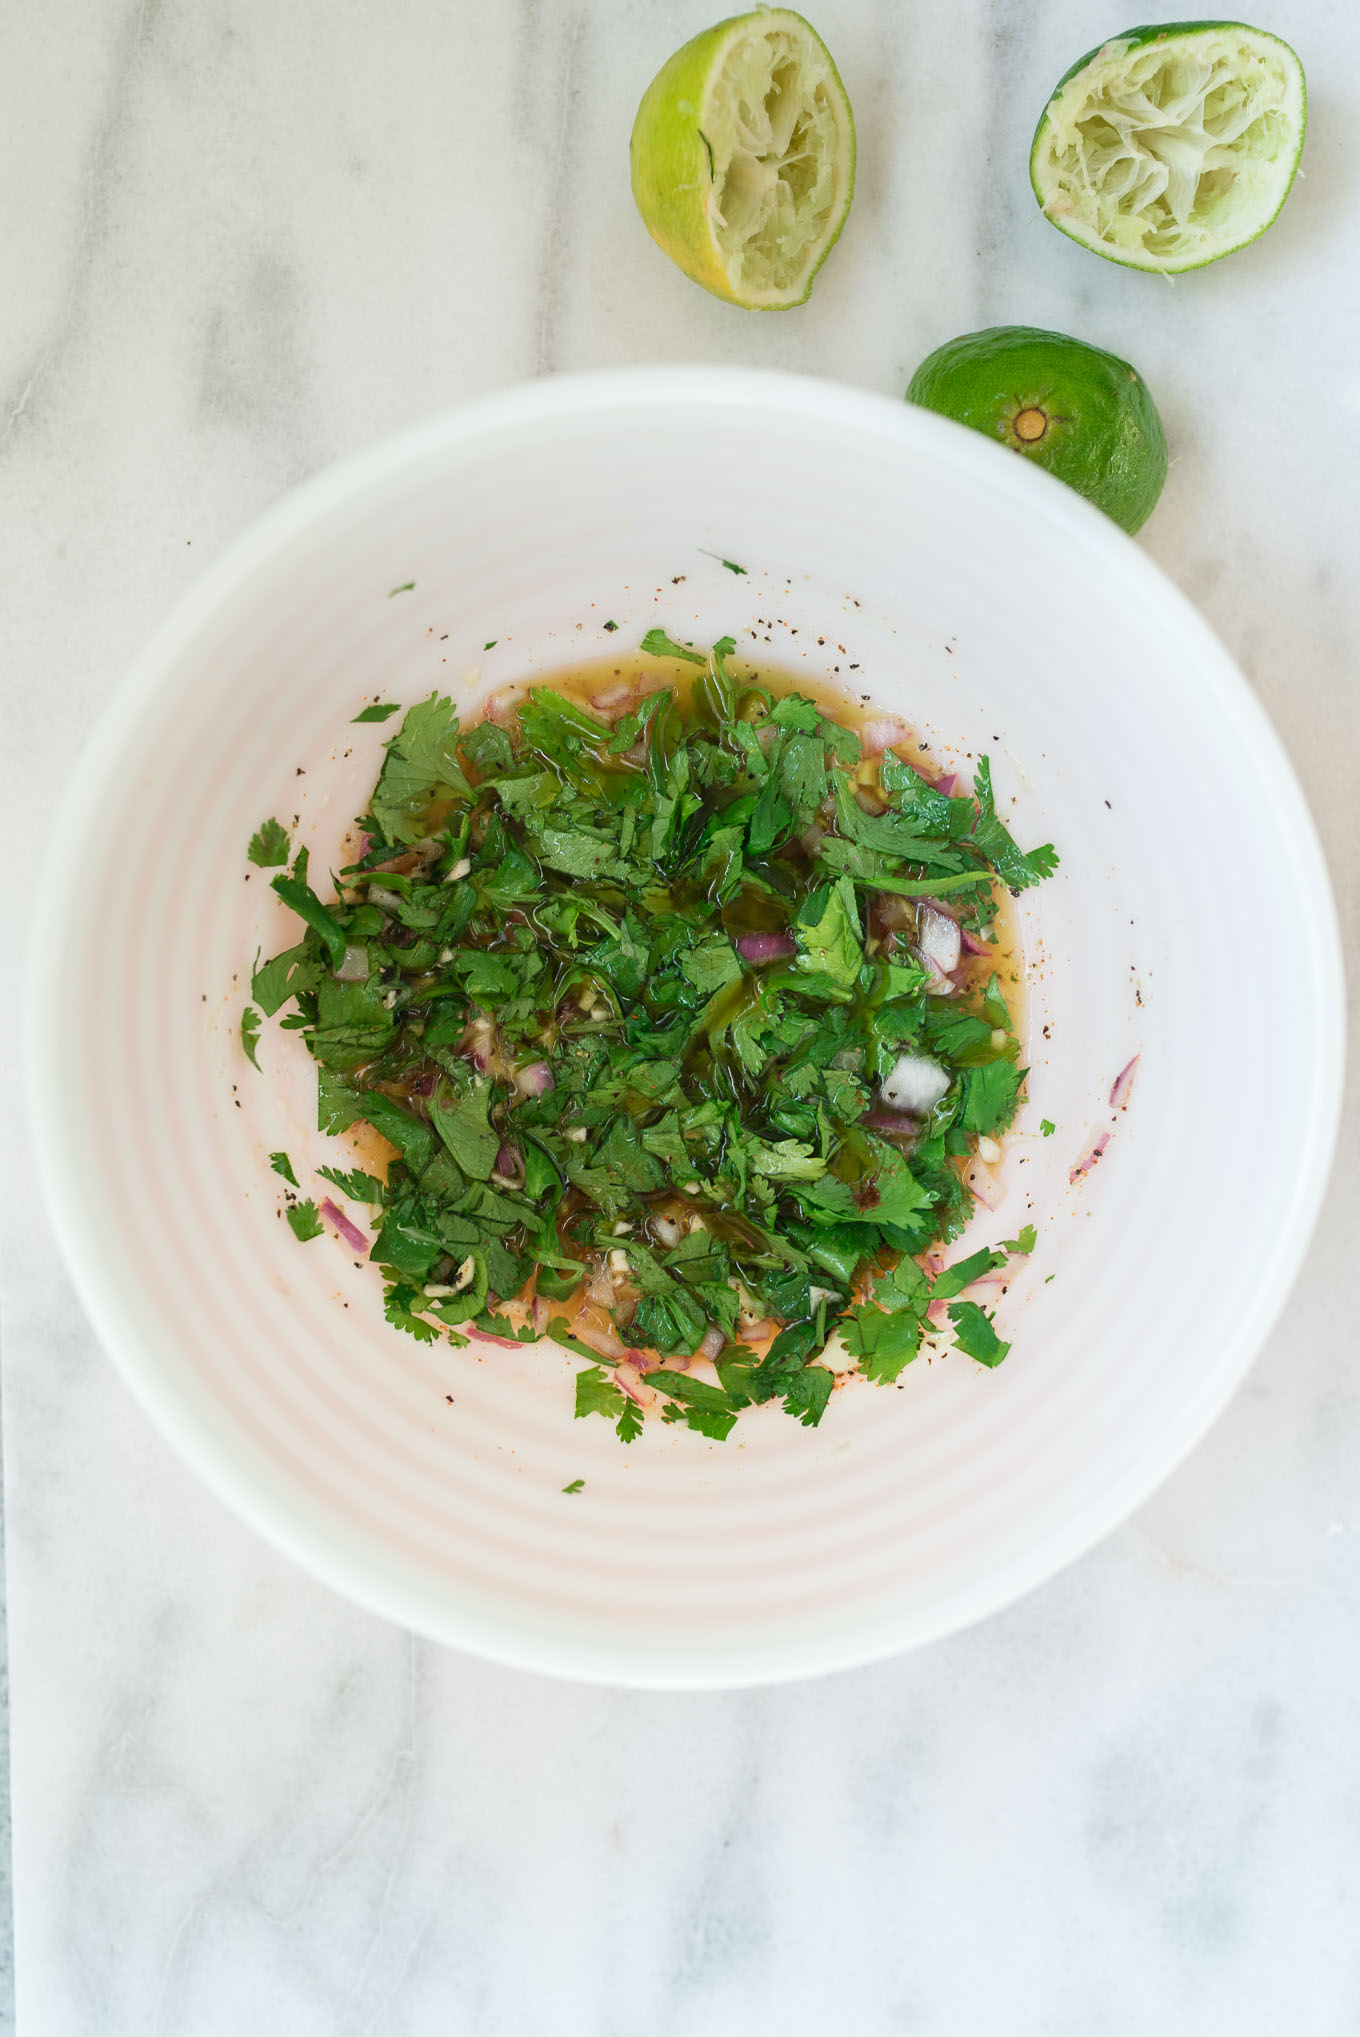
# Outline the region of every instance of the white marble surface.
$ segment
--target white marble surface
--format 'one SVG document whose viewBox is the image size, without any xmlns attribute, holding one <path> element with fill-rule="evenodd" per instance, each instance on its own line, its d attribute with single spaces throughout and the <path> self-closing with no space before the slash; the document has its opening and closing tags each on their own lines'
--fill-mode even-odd
<svg viewBox="0 0 1360 2037">
<path fill-rule="evenodd" d="M 1360 1213 L 1354 1090 L 1333 1197 L 1296 1297 L 1240 1397 L 1205 1445 L 1126 1529 L 1031 1599 L 973 1633 L 879 1669 L 765 1694 L 666 1699 L 560 1687 L 425 1646 L 336 1600 L 251 1537 L 182 1471 L 94 1345 L 33 1200 L 15 1080 L 6 1094 L 4 1435 L 12 1676 L 18 1996 L 21 2037 L 321 2037 L 321 2033 L 736 2037 L 755 2031 L 1037 2036 L 1352 2037 L 1360 2013 L 1360 1406 L 1354 1240 Z M 1140 364 L 1163 409 L 1176 463 L 1145 542 L 1220 630 L 1276 719 L 1319 816 L 1352 940 L 1357 902 L 1357 457 L 1360 453 L 1360 21 L 1350 0 L 1269 0 L 1257 17 L 1298 44 L 1314 92 L 1305 179 L 1260 247 L 1173 287 L 1101 264 L 1035 220 L 1023 167 L 1036 108 L 1073 56 L 1123 23 L 1094 0 L 827 0 L 818 10 L 859 116 L 860 188 L 846 234 L 805 311 L 750 319 L 694 291 L 645 239 L 627 195 L 626 140 L 636 99 L 659 59 L 709 17 L 697 0 L 520 0 L 493 8 L 459 0 L 13 0 L 0 14 L 0 508 L 8 873 L 3 950 L 13 966 L 64 769 L 128 656 L 199 566 L 289 483 L 397 424 L 526 375 L 615 362 L 715 359 L 797 367 L 893 392 L 942 337 L 996 321 L 1047 323 L 1111 345 Z M 1205 991 L 1205 1047 L 1290 959 L 1288 926 L 1262 928 L 1265 962 Z M 1171 759 L 1150 799 L 1194 798 Z M 1058 586 L 998 591 L 1016 607 L 1063 598 Z"/>
</svg>

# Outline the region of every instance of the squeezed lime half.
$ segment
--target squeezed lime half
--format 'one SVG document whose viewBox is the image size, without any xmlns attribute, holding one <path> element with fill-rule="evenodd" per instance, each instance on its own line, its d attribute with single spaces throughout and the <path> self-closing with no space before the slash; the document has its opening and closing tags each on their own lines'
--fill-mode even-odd
<svg viewBox="0 0 1360 2037">
<path fill-rule="evenodd" d="M 1126 360 L 1070 336 L 1026 326 L 997 327 L 954 338 L 926 358 L 909 383 L 907 399 L 995 438 L 1072 486 L 1130 533 L 1139 529 L 1158 500 L 1167 472 L 1166 443 L 1158 411 L 1140 375 Z"/>
<path fill-rule="evenodd" d="M 722 22 L 689 41 L 672 56 L 649 85 L 638 108 L 630 143 L 632 189 L 637 209 L 652 238 L 689 277 L 725 301 L 749 309 L 784 309 L 806 301 L 818 270 L 839 235 L 850 207 L 855 175 L 855 131 L 849 100 L 827 47 L 802 15 L 784 8 L 763 8 Z"/>
<path fill-rule="evenodd" d="M 1031 183 L 1045 215 L 1063 233 L 1111 261 L 1167 275 L 1201 267 L 1251 243 L 1275 220 L 1293 183 L 1306 128 L 1306 88 L 1302 64 L 1292 48 L 1274 35 L 1239 23 L 1192 21 L 1134 28 L 1081 58 L 1058 83 L 1038 123 L 1030 158 Z"/>
</svg>

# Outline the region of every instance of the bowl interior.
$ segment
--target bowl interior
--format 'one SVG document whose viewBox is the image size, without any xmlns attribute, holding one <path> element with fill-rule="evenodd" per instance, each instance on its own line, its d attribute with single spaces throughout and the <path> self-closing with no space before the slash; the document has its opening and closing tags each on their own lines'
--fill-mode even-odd
<svg viewBox="0 0 1360 2037">
<path fill-rule="evenodd" d="M 655 371 L 540 385 L 425 427 L 292 497 L 209 575 L 151 646 L 85 761 L 49 883 L 35 1052 L 40 1143 L 53 1204 L 84 1296 L 109 1347 L 170 1435 L 230 1504 L 338 1588 L 432 1635 L 533 1667 L 640 1683 L 706 1685 L 760 1680 L 858 1662 L 946 1631 L 1013 1597 L 1085 1547 L 1144 1497 L 1200 1434 L 1255 1354 L 1302 1253 L 1327 1168 L 1339 1077 L 1339 990 L 1330 897 L 1310 823 L 1283 755 L 1239 675 L 1193 612 L 1131 542 L 1061 486 L 939 418 L 831 386 L 731 372 Z M 380 1282 L 329 1235 L 301 1248 L 283 1223 L 269 1152 L 287 1149 L 299 1173 L 348 1149 L 316 1133 L 311 1068 L 296 1038 L 267 1024 L 255 1074 L 236 1033 L 253 955 L 288 944 L 293 924 L 243 854 L 267 814 L 291 823 L 324 872 L 373 780 L 386 728 L 350 724 L 366 695 L 411 701 L 439 687 L 473 712 L 491 688 L 633 644 L 654 623 L 702 643 L 725 633 L 786 671 L 833 678 L 909 722 L 961 770 L 985 750 L 1021 841 L 1057 844 L 1061 873 L 1021 902 L 1031 986 L 1029 1097 L 1005 1169 L 1005 1205 L 978 1217 L 962 1250 L 1037 1225 L 1040 1243 L 1000 1305 L 1012 1355 L 990 1375 L 956 1352 L 913 1365 L 896 1391 L 852 1381 L 812 1433 L 770 1409 L 745 1416 L 726 1445 L 655 1423 L 627 1450 L 604 1422 L 572 1420 L 573 1359 L 555 1350 L 421 1346 L 383 1325 Z M 1264 926 L 1289 924 L 1291 949 L 1266 998 L 1237 990 Z M 1127 1110 L 1109 1105 L 1114 1074 L 1141 1056 Z M 1100 1165 L 1068 1175 L 1106 1131 Z"/>
</svg>

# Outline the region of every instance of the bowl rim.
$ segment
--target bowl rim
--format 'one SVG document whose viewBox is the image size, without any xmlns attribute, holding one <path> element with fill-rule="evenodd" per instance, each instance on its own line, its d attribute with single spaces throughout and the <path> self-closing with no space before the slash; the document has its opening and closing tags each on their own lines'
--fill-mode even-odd
<svg viewBox="0 0 1360 2037">
<path fill-rule="evenodd" d="M 335 462 L 284 495 L 249 524 L 185 589 L 124 672 L 77 758 L 39 893 L 26 970 L 27 1100 L 42 1190 L 68 1271 L 96 1336 L 151 1419 L 219 1499 L 270 1543 L 344 1597 L 426 1636 L 506 1665 L 594 1684 L 662 1690 L 754 1687 L 864 1666 L 958 1631 L 1018 1600 L 1092 1548 L 1152 1495 L 1193 1450 L 1237 1390 L 1283 1310 L 1323 1207 L 1339 1129 L 1345 1058 L 1345 991 L 1340 930 L 1331 882 L 1317 828 L 1280 737 L 1237 664 L 1186 595 L 1139 545 L 1065 484 L 965 427 L 885 395 L 820 378 L 758 368 L 657 365 L 541 378 L 434 414 Z M 659 1659 L 488 1619 L 384 1572 L 380 1550 L 364 1561 L 332 1546 L 276 1478 L 262 1477 L 233 1460 L 188 1392 L 175 1393 L 141 1362 L 137 1324 L 101 1270 L 101 1248 L 78 1197 L 67 1193 L 78 1164 L 79 1126 L 67 1111 L 40 987 L 56 975 L 69 899 L 82 878 L 91 817 L 125 759 L 124 744 L 149 708 L 173 696 L 178 667 L 202 630 L 247 587 L 253 575 L 325 517 L 426 460 L 454 455 L 460 445 L 551 420 L 660 404 L 792 408 L 843 428 L 936 443 L 992 491 L 1046 491 L 1050 514 L 1069 517 L 1147 591 L 1177 633 L 1193 641 L 1222 711 L 1271 773 L 1277 797 L 1275 820 L 1299 870 L 1321 993 L 1314 1008 L 1314 1105 L 1303 1136 L 1299 1186 L 1281 1220 L 1269 1281 L 1210 1376 L 1091 1506 L 970 1585 L 902 1614 L 744 1651 L 734 1645 L 687 1662 L 678 1651 Z"/>
</svg>

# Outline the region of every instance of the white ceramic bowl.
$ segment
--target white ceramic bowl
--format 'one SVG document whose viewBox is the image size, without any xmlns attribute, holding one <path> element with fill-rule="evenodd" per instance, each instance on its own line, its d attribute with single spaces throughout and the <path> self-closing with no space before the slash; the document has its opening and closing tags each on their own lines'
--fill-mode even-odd
<svg viewBox="0 0 1360 2037">
<path fill-rule="evenodd" d="M 1195 612 L 1131 541 L 1064 487 L 975 435 L 909 406 L 822 383 L 742 371 L 674 369 L 541 382 L 430 423 L 317 479 L 277 507 L 203 578 L 145 652 L 83 760 L 55 842 L 39 924 L 33 1090 L 47 1190 L 83 1299 L 105 1344 L 172 1441 L 244 1518 L 339 1590 L 425 1633 L 515 1664 L 612 1682 L 691 1687 L 757 1683 L 860 1663 L 946 1633 L 1010 1601 L 1084 1550 L 1149 1494 L 1216 1416 L 1258 1349 L 1300 1263 L 1327 1173 L 1338 1104 L 1342 1001 L 1333 903 L 1311 822 L 1280 747 L 1243 680 Z M 323 873 L 373 777 L 385 728 L 350 726 L 365 694 L 412 700 L 440 686 L 473 709 L 490 688 L 634 642 L 656 622 L 701 642 L 729 632 L 792 672 L 832 673 L 911 721 L 960 767 L 985 749 L 1022 841 L 1057 843 L 1062 873 L 1024 898 L 1033 1072 L 1001 1209 L 975 1224 L 973 1243 L 1038 1225 L 1039 1248 L 1000 1312 L 1014 1350 L 995 1374 L 956 1354 L 910 1367 L 898 1392 L 853 1381 L 811 1433 L 773 1409 L 748 1414 L 723 1446 L 657 1423 L 629 1450 L 601 1420 L 572 1421 L 573 1360 L 557 1351 L 423 1347 L 382 1324 L 378 1280 L 329 1235 L 300 1247 L 282 1222 L 268 1152 L 284 1147 L 302 1174 L 336 1145 L 313 1131 L 310 1067 L 294 1036 L 266 1027 L 256 1075 L 236 1036 L 251 958 L 290 942 L 296 927 L 243 857 L 248 835 L 267 814 L 294 821 Z M 1128 1109 L 1110 1109 L 1111 1079 L 1141 1054 Z M 1105 1130 L 1104 1158 L 1073 1185 L 1068 1172 Z"/>
</svg>

